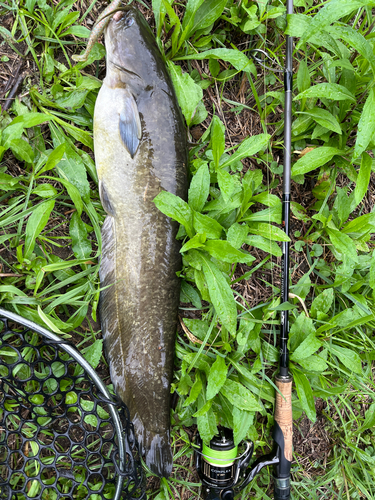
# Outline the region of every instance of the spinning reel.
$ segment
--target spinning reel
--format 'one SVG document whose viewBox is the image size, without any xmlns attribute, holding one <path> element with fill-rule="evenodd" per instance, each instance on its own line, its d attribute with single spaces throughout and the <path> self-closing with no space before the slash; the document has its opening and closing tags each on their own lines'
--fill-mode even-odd
<svg viewBox="0 0 375 500">
<path fill-rule="evenodd" d="M 207 500 L 231 500 L 253 480 L 263 467 L 271 465 L 275 466 L 275 475 L 274 479 L 275 499 L 290 499 L 289 470 L 283 470 L 283 458 L 284 454 L 281 447 L 284 443 L 282 432 L 277 430 L 278 426 L 276 422 L 273 435 L 274 443 L 274 451 L 259 458 L 249 467 L 255 445 L 251 442 L 244 442 L 246 449 L 238 456 L 238 447 L 234 443 L 233 434 L 231 430 L 224 428 L 220 428 L 218 433 L 210 442 L 209 446 L 203 443 L 199 435 L 196 440 L 195 465 L 204 489 L 203 494 Z"/>
</svg>

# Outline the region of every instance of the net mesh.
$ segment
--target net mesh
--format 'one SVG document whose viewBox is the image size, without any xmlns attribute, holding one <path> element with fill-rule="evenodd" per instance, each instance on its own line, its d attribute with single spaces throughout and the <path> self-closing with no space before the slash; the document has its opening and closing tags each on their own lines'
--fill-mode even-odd
<svg viewBox="0 0 375 500">
<path fill-rule="evenodd" d="M 128 411 L 124 405 L 116 403 L 115 410 L 119 417 L 121 436 L 113 420 L 110 405 L 114 403 L 102 393 L 82 366 L 66 352 L 66 342 L 56 343 L 37 332 L 8 321 L 0 316 L 0 499 L 18 500 L 37 499 L 45 500 L 72 499 L 81 500 L 85 499 L 98 500 L 144 498 L 143 477 Z"/>
</svg>

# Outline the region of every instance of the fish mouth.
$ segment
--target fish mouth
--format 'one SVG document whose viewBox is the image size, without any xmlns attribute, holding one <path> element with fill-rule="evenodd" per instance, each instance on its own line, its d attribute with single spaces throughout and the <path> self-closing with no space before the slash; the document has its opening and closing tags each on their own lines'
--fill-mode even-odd
<svg viewBox="0 0 375 500">
<path fill-rule="evenodd" d="M 137 73 L 130 70 L 122 66 L 117 64 L 112 61 L 109 61 L 109 63 L 115 67 L 117 69 L 131 75 L 136 77 L 141 80 L 142 80 L 141 75 L 140 77 Z"/>
</svg>

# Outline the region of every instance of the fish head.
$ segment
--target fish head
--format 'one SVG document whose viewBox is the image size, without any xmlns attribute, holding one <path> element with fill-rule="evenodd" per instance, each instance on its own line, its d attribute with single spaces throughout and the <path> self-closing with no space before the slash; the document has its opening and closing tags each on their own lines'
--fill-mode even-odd
<svg viewBox="0 0 375 500">
<path fill-rule="evenodd" d="M 112 74 L 112 80 L 115 86 L 130 85 L 134 87 L 143 87 L 147 86 L 150 75 L 153 69 L 160 73 L 160 63 L 161 55 L 158 48 L 153 34 L 149 26 L 140 11 L 130 6 L 128 6 L 119 11 L 115 12 L 107 26 L 105 34 L 105 43 L 107 55 L 107 75 Z"/>
</svg>

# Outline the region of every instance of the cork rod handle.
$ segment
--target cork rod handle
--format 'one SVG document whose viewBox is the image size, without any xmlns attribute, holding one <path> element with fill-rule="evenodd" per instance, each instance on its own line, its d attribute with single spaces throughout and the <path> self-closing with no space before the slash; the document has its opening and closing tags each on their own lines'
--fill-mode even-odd
<svg viewBox="0 0 375 500">
<path fill-rule="evenodd" d="M 293 429 L 292 406 L 292 378 L 290 377 L 286 378 L 276 377 L 276 385 L 280 393 L 276 391 L 276 398 L 275 419 L 282 431 L 284 438 L 284 455 L 287 460 L 291 462 L 292 460 L 292 451 Z"/>
</svg>

